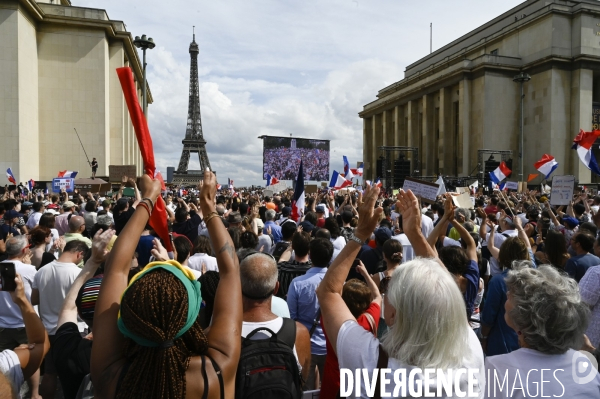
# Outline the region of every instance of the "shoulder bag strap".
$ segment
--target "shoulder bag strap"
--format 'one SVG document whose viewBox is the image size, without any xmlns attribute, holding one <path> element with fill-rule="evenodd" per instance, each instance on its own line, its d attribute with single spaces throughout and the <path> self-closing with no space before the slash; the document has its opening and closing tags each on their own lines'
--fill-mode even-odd
<svg viewBox="0 0 600 399">
<path fill-rule="evenodd" d="M 319 322 L 321 314 L 321 310 L 320 307 L 319 307 L 317 312 L 313 321 L 313 324 L 309 332 L 309 335 L 311 338 Z"/>
</svg>

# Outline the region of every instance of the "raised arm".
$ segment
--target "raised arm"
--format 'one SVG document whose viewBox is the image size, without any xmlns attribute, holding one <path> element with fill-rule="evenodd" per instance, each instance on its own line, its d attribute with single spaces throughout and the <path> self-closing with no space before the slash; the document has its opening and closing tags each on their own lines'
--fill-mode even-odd
<svg viewBox="0 0 600 399">
<path fill-rule="evenodd" d="M 382 297 L 378 286 L 368 272 L 361 260 L 357 268 L 358 272 L 362 275 L 365 281 L 371 292 L 371 301 L 375 303 L 381 307 L 382 301 Z"/>
<path fill-rule="evenodd" d="M 495 259 L 499 259 L 499 248 L 496 248 L 495 245 L 494 241 L 495 235 L 495 227 L 491 221 L 487 221 L 488 228 L 489 226 L 490 228 L 489 239 L 487 243 L 488 249 L 490 253 Z"/>
<path fill-rule="evenodd" d="M 370 237 L 376 226 L 383 209 L 381 207 L 375 208 L 375 204 L 379 194 L 379 188 L 366 187 L 364 198 L 364 203 L 359 208 L 359 222 L 354 234 L 359 242 L 350 240 L 330 266 L 324 278 L 317 289 L 317 293 L 326 332 L 332 346 L 337 354 L 337 339 L 339 331 L 344 322 L 355 319 L 342 298 L 341 294 L 344 283 L 361 246 L 360 242 L 364 242 Z"/>
<path fill-rule="evenodd" d="M 15 279 L 16 287 L 15 291 L 10 293 L 13 302 L 20 308 L 25 326 L 28 343 L 27 347 L 19 347 L 14 350 L 18 357 L 25 380 L 30 378 L 39 368 L 50 347 L 49 339 L 44 325 L 25 295 L 23 282 L 21 277 L 18 273 Z"/>
<path fill-rule="evenodd" d="M 68 322 L 77 323 L 77 310 L 75 302 L 77 296 L 80 289 L 86 281 L 93 277 L 98 268 L 105 259 L 107 254 L 107 247 L 115 232 L 114 230 L 108 230 L 104 232 L 100 230 L 94 235 L 92 246 L 92 255 L 83 268 L 76 279 L 71 286 L 63 303 L 58 319 L 57 328 Z"/>
<path fill-rule="evenodd" d="M 109 382 L 113 380 L 113 366 L 123 359 L 123 351 L 124 337 L 117 327 L 117 319 L 122 295 L 127 286 L 131 262 L 140 236 L 149 220 L 149 213 L 145 207 L 139 205 L 119 235 L 105 263 L 105 271 L 96 305 L 94 319 L 94 344 L 92 350 L 91 375 L 97 386 L 103 386 L 104 395 L 100 396 L 105 398 L 107 390 L 111 389 Z M 160 192 L 160 181 L 152 180 L 147 174 L 140 179 L 140 187 L 144 198 L 150 198 L 155 204 Z M 148 200 L 143 200 L 151 211 L 152 207 Z"/>
<path fill-rule="evenodd" d="M 461 239 L 466 245 L 466 251 L 468 256 L 471 261 L 477 262 L 478 260 L 477 251 L 477 247 L 473 238 L 463 225 L 459 223 L 452 224 L 459 234 Z"/>
<path fill-rule="evenodd" d="M 200 206 L 204 215 L 212 246 L 215 250 L 219 269 L 220 281 L 215 295 L 212 325 L 207 335 L 210 356 L 224 369 L 225 385 L 230 384 L 235 375 L 241 348 L 242 304 L 241 285 L 238 260 L 233 243 L 229 234 L 218 216 L 216 209 L 216 176 L 208 170 L 204 172 L 204 180 L 200 194 Z"/>
<path fill-rule="evenodd" d="M 403 218 L 403 229 L 412 246 L 416 256 L 430 258 L 437 258 L 437 253 L 428 243 L 421 231 L 421 211 L 419 206 L 419 202 L 415 195 L 409 189 L 408 191 L 400 190 L 397 199 L 396 208 L 400 210 Z"/>
<path fill-rule="evenodd" d="M 448 223 L 454 218 L 454 207 L 451 196 L 449 194 L 446 198 L 444 205 L 445 210 L 443 215 L 441 219 L 437 224 L 427 239 L 429 244 L 436 253 L 437 257 L 437 252 L 435 248 L 436 243 L 441 235 L 443 236 L 448 227 Z"/>
<path fill-rule="evenodd" d="M 518 237 L 523 241 L 526 246 L 526 248 L 530 251 L 532 250 L 530 240 L 522 226 L 522 222 L 520 218 L 519 217 L 515 217 L 514 219 L 514 223 L 518 232 Z"/>
<path fill-rule="evenodd" d="M 487 237 L 486 230 L 485 226 L 487 225 L 487 215 L 484 210 L 484 209 L 480 208 L 476 208 L 476 211 L 478 215 L 482 219 L 479 231 L 479 235 L 483 242 L 484 241 L 485 241 Z"/>
<path fill-rule="evenodd" d="M 546 202 L 546 207 L 554 225 L 556 226 L 560 226 L 560 224 L 550 205 L 549 201 Z"/>
</svg>

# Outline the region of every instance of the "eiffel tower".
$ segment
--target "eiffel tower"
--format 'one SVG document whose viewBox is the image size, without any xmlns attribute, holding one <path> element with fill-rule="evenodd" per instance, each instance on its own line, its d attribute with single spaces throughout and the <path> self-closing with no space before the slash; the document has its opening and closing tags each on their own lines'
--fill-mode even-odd
<svg viewBox="0 0 600 399">
<path fill-rule="evenodd" d="M 189 96 L 188 111 L 186 133 L 184 140 L 182 140 L 183 148 L 178 167 L 173 176 L 173 183 L 187 185 L 197 185 L 202 178 L 205 169 L 210 168 L 210 164 L 206 150 L 206 142 L 203 136 L 200 108 L 199 86 L 198 75 L 198 58 L 199 50 L 198 45 L 195 41 L 195 33 L 193 33 L 193 40 L 190 44 L 189 51 L 191 60 L 190 73 Z M 200 165 L 200 171 L 188 171 L 189 162 L 191 153 L 198 153 Z"/>
</svg>

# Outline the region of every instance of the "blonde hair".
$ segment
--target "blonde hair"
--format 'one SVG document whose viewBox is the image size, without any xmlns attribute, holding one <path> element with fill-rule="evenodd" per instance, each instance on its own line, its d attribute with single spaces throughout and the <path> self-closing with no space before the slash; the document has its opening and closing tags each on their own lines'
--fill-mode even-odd
<svg viewBox="0 0 600 399">
<path fill-rule="evenodd" d="M 443 266 L 433 259 L 417 258 L 396 269 L 391 278 L 387 291 L 389 301 L 396 311 L 394 324 L 389 331 L 382 339 L 382 344 L 389 356 L 403 363 L 422 368 L 437 368 L 444 369 L 461 367 L 471 352 L 469 345 L 469 328 L 464 300 L 453 277 Z"/>
</svg>

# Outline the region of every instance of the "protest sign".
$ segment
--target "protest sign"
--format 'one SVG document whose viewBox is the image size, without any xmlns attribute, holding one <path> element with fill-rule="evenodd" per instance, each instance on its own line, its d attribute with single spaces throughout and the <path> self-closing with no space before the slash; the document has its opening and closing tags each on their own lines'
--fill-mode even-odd
<svg viewBox="0 0 600 399">
<path fill-rule="evenodd" d="M 75 179 L 73 178 L 54 178 L 52 182 L 52 191 L 55 192 L 60 192 L 62 188 L 63 189 L 67 192 L 73 192 L 75 187 Z"/>
<path fill-rule="evenodd" d="M 411 190 L 415 196 L 421 197 L 422 201 L 429 202 L 435 202 L 437 195 L 439 185 L 437 184 L 415 179 L 410 178 L 406 178 L 403 187 L 403 191 Z"/>
<path fill-rule="evenodd" d="M 136 175 L 136 165 L 109 165 L 109 182 L 121 182 L 122 177 L 125 176 L 135 179 Z"/>
<path fill-rule="evenodd" d="M 460 194 L 465 193 L 470 193 L 470 188 L 468 187 L 456 187 L 456 192 Z"/>
<path fill-rule="evenodd" d="M 552 183 L 552 187 L 550 197 L 550 205 L 569 205 L 573 198 L 573 193 L 575 182 L 575 177 L 571 175 L 567 175 L 565 176 L 553 176 Z"/>
<path fill-rule="evenodd" d="M 453 195 L 452 197 L 454 204 L 460 208 L 464 208 L 469 209 L 473 207 L 473 204 L 471 200 L 470 193 L 466 192 L 464 192 L 459 195 Z"/>
<path fill-rule="evenodd" d="M 509 181 L 507 183 L 506 181 L 505 189 L 510 190 L 515 190 L 515 191 L 519 190 L 519 182 L 515 182 Z"/>
<path fill-rule="evenodd" d="M 317 193 L 318 191 L 318 186 L 316 185 L 305 185 L 305 193 L 308 194 Z"/>
</svg>

